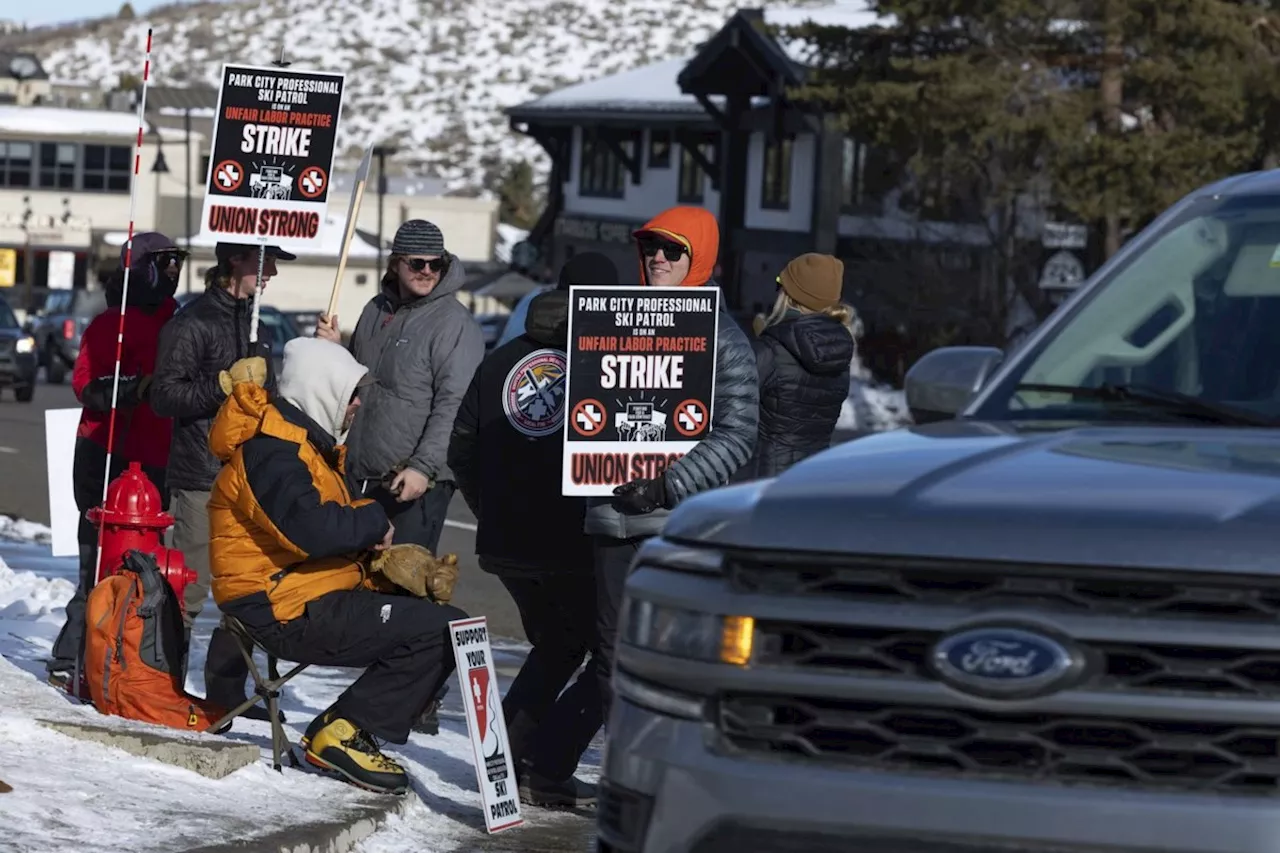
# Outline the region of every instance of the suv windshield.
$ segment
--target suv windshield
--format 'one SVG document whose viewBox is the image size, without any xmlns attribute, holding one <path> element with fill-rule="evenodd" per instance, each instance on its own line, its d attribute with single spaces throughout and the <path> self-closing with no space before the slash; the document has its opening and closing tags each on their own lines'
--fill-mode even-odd
<svg viewBox="0 0 1280 853">
<path fill-rule="evenodd" d="M 16 329 L 20 327 L 16 317 L 7 302 L 0 298 L 0 329 Z"/>
<path fill-rule="evenodd" d="M 1280 197 L 1255 195 L 1198 199 L 1155 226 L 1123 263 L 1115 268 L 1052 334 L 1019 359 L 1019 366 L 1000 381 L 975 416 L 1005 420 L 1103 420 L 1227 413 L 1218 423 L 1273 420 L 1280 424 L 1280 215 Z"/>
</svg>

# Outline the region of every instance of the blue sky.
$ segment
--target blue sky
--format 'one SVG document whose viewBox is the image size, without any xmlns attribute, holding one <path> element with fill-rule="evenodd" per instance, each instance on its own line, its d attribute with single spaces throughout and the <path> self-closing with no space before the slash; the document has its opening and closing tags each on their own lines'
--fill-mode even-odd
<svg viewBox="0 0 1280 853">
<path fill-rule="evenodd" d="M 41 25 L 92 17 L 113 16 L 118 12 L 124 0 L 55 0 L 43 2 L 24 2 L 20 0 L 0 0 L 0 18 L 17 19 L 31 25 Z M 154 7 L 168 3 L 173 0 L 131 0 L 135 12 L 140 16 Z"/>
</svg>

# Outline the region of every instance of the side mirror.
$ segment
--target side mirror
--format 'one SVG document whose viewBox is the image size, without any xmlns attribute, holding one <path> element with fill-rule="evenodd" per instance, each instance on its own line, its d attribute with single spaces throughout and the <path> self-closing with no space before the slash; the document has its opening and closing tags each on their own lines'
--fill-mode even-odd
<svg viewBox="0 0 1280 853">
<path fill-rule="evenodd" d="M 953 418 L 961 412 L 1003 360 L 1005 356 L 1001 350 L 988 347 L 946 347 L 928 353 L 910 368 L 905 378 L 905 393 L 907 404 L 915 423 L 921 424 Z"/>
<path fill-rule="evenodd" d="M 34 333 L 35 325 L 33 319 L 26 319 L 23 323 L 21 328 L 24 334 L 30 335 Z"/>
</svg>

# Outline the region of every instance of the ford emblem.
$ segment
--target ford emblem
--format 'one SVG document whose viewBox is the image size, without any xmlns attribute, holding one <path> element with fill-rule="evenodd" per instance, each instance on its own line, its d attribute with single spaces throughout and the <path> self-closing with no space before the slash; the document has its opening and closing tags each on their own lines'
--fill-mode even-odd
<svg viewBox="0 0 1280 853">
<path fill-rule="evenodd" d="M 1061 685 L 1078 674 L 1084 663 L 1083 657 L 1065 644 L 1043 634 L 1026 629 L 1003 627 L 979 627 L 960 631 L 943 637 L 934 647 L 932 661 L 935 670 L 942 679 L 957 688 L 971 693 L 1010 698 L 1040 693 Z"/>
</svg>

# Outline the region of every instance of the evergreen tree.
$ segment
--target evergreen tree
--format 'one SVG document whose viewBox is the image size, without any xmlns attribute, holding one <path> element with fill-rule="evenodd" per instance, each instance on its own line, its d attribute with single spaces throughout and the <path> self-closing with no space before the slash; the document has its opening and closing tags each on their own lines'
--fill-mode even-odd
<svg viewBox="0 0 1280 853">
<path fill-rule="evenodd" d="M 877 11 L 893 19 L 888 25 L 856 30 L 808 25 L 784 34 L 808 44 L 814 69 L 808 85 L 794 96 L 834 112 L 850 135 L 900 155 L 903 185 L 908 189 L 899 205 L 923 219 L 966 222 L 985 231 L 994 265 L 987 279 L 993 286 L 969 312 L 982 319 L 990 341 L 1001 341 L 1018 294 L 1033 308 L 1041 307 L 1035 260 L 1019 244 L 1019 239 L 1040 236 L 1026 233 L 1026 200 L 1045 200 L 1050 189 L 1046 172 L 1061 139 L 1079 131 L 1085 119 L 1080 100 L 1064 82 L 1054 59 L 1071 47 L 1055 24 L 1061 14 L 1060 3 L 1025 0 L 993 0 L 980 4 L 949 0 L 881 0 Z M 955 299 L 969 301 L 974 294 L 956 291 Z"/>
<path fill-rule="evenodd" d="M 502 222 L 528 230 L 537 222 L 542 206 L 542 193 L 537 185 L 533 168 L 529 161 L 521 160 L 506 165 L 500 174 L 497 191 L 500 201 L 499 215 Z"/>
<path fill-rule="evenodd" d="M 892 17 L 886 26 L 860 30 L 807 26 L 788 33 L 810 44 L 816 71 L 798 97 L 836 110 L 849 130 L 906 155 L 906 176 L 918 186 L 936 186 L 968 202 L 974 214 L 988 222 L 1000 262 L 1009 266 L 1019 199 L 1057 205 L 1098 228 L 1108 257 L 1124 238 L 1179 197 L 1204 183 L 1236 172 L 1280 162 L 1280 93 L 1275 59 L 1280 30 L 1265 0 L 984 0 L 873 0 L 877 12 Z"/>
<path fill-rule="evenodd" d="M 117 15 L 118 19 L 123 20 L 134 20 L 136 15 L 131 3 L 125 1 L 120 8 Z"/>
</svg>

